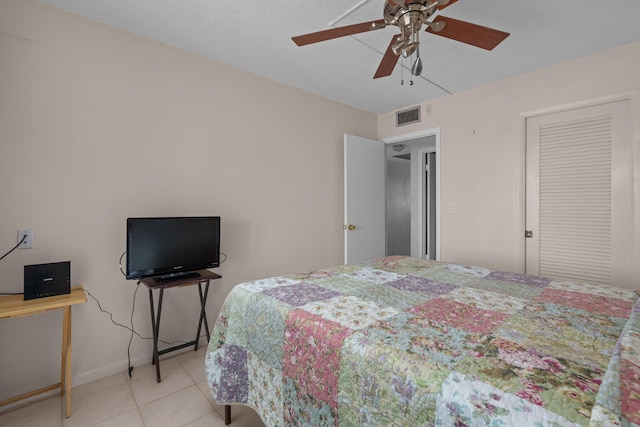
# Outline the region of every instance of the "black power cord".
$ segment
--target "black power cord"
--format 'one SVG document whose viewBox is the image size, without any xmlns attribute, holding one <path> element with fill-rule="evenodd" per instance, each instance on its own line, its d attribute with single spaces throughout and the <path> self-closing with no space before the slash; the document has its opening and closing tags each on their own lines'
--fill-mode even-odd
<svg viewBox="0 0 640 427">
<path fill-rule="evenodd" d="M 127 351 L 128 357 L 128 374 L 130 378 L 132 377 L 131 372 L 132 374 L 133 367 L 131 366 L 131 362 L 130 349 L 132 342 L 134 334 L 133 316 L 134 314 L 136 296 L 139 288 L 140 281 L 138 281 L 136 285 L 136 289 L 134 293 L 130 321 L 131 329 L 131 333 Z"/>
<path fill-rule="evenodd" d="M 88 290 L 84 290 L 89 296 L 95 300 L 101 312 L 109 314 L 111 322 L 130 331 L 131 333 L 127 351 L 128 357 L 128 374 L 131 379 L 132 368 L 131 363 L 130 349 L 134 335 L 135 333 L 139 338 L 148 340 L 154 338 L 144 337 L 134 330 L 133 319 L 134 314 L 136 297 L 141 281 L 138 281 L 136 285 L 136 289 L 133 296 L 132 309 L 130 319 L 130 328 L 113 320 L 113 314 L 103 309 L 98 299 L 91 294 Z M 127 277 L 122 267 L 122 260 L 127 251 L 124 251 L 119 258 L 119 268 L 123 276 Z M 177 341 L 169 342 L 162 340 L 158 340 L 158 341 L 168 345 L 182 344 L 187 342 L 185 341 Z M 221 255 L 224 255 L 224 259 L 219 263 L 222 264 L 227 260 L 227 255 L 221 252 Z M 205 335 L 201 335 L 200 338 L 207 336 Z M 22 241 L 17 245 L 19 246 Z M 26 238 L 26 234 L 23 239 Z"/>
<path fill-rule="evenodd" d="M 0 256 L 0 260 L 4 259 L 4 258 L 18 248 L 24 241 L 27 237 L 27 236 L 25 233 L 22 238 L 18 243 L 16 246 L 15 246 L 1 257 Z"/>
<path fill-rule="evenodd" d="M 122 275 L 126 277 L 126 273 L 123 271 L 122 266 L 122 259 L 127 252 L 128 251 L 124 251 L 121 255 L 119 259 L 119 268 L 122 274 Z M 138 283 L 139 285 L 139 282 Z"/>
<path fill-rule="evenodd" d="M 127 351 L 128 355 L 128 373 L 130 377 L 133 369 L 131 365 L 130 349 L 134 335 L 135 335 L 144 340 L 152 340 L 152 337 L 145 337 L 134 330 L 133 321 L 136 297 L 140 282 L 139 280 L 136 285 L 136 289 L 134 293 L 130 321 L 131 326 L 130 327 L 117 322 L 113 318 L 113 313 L 103 309 L 99 300 L 86 289 L 84 289 L 85 293 L 93 299 L 97 303 L 98 307 L 101 312 L 109 315 L 111 322 L 117 326 L 121 327 L 130 331 L 131 333 Z M 178 340 L 174 341 L 167 341 L 159 339 L 158 342 L 168 345 L 185 344 L 187 341 Z M 203 333 L 199 338 L 206 337 Z"/>
<path fill-rule="evenodd" d="M 28 235 L 24 234 L 22 238 L 18 243 L 16 246 L 15 246 L 1 257 L 0 256 L 0 260 L 4 259 L 4 258 L 15 250 L 24 242 Z M 16 295 L 20 295 L 24 293 L 10 293 L 0 292 L 0 295 L 5 296 Z"/>
<path fill-rule="evenodd" d="M 86 289 L 84 289 L 85 293 L 93 299 L 97 304 L 100 311 L 109 315 L 111 322 L 117 326 L 124 328 L 130 331 L 131 333 L 127 351 L 128 357 L 128 373 L 131 378 L 131 372 L 133 369 L 131 365 L 130 349 L 134 333 L 142 339 L 150 339 L 142 336 L 133 329 L 133 316 L 134 312 L 136 295 L 139 288 L 139 286 L 136 286 L 136 290 L 133 297 L 133 304 L 130 321 L 131 327 L 121 324 L 117 322 L 113 319 L 113 314 L 108 311 L 103 309 L 99 300 L 94 296 Z M 139 281 L 137 285 L 139 285 Z"/>
</svg>

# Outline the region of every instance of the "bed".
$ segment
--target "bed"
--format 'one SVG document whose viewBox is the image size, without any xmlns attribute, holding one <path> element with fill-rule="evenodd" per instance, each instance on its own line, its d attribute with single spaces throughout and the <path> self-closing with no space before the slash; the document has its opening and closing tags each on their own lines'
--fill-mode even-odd
<svg viewBox="0 0 640 427">
<path fill-rule="evenodd" d="M 564 281 L 462 265 L 396 256 L 304 273 L 258 280 L 237 285 L 229 294 L 216 321 L 205 359 L 208 384 L 215 400 L 221 404 L 244 404 L 253 407 L 267 426 L 303 425 L 314 426 L 640 426 L 640 295 L 639 291 Z"/>
</svg>

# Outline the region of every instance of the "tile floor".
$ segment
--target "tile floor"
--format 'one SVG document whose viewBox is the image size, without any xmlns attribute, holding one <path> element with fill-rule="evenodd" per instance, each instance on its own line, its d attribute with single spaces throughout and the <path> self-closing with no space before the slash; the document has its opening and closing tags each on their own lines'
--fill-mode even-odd
<svg viewBox="0 0 640 427">
<path fill-rule="evenodd" d="M 64 418 L 64 397 L 57 395 L 39 400 L 27 405 L 7 410 L 0 409 L 0 427 L 87 427 L 91 426 L 108 427 L 170 427 L 179 426 L 198 427 L 203 426 L 224 427 L 224 407 L 214 402 L 209 391 L 204 370 L 205 345 L 196 352 L 191 351 L 161 360 L 162 383 L 156 383 L 155 368 L 152 364 L 134 368 L 131 380 L 125 372 L 72 388 L 72 417 Z M 233 405 L 231 427 L 260 427 L 264 425 L 253 409 L 240 405 Z"/>
</svg>

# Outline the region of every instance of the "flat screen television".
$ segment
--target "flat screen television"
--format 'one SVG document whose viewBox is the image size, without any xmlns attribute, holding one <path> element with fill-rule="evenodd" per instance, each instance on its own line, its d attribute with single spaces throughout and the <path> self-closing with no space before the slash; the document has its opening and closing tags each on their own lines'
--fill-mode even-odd
<svg viewBox="0 0 640 427">
<path fill-rule="evenodd" d="M 154 275 L 159 281 L 167 281 L 188 276 L 197 276 L 193 271 L 218 267 L 220 263 L 220 216 L 204 216 L 200 217 L 161 217 L 127 218 L 127 242 L 126 279 L 138 279 Z"/>
</svg>

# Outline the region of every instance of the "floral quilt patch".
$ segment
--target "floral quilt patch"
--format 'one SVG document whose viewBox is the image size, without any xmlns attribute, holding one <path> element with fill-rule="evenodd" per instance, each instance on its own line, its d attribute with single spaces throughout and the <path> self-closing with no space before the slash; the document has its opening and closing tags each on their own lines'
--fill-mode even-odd
<svg viewBox="0 0 640 427">
<path fill-rule="evenodd" d="M 432 299 L 424 303 L 418 305 L 409 310 L 413 314 L 467 331 L 485 334 L 491 333 L 495 329 L 500 326 L 507 316 L 503 313 L 486 310 L 441 297 Z"/>
</svg>

